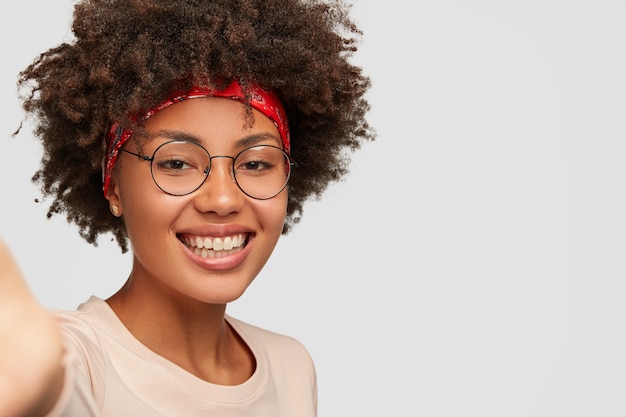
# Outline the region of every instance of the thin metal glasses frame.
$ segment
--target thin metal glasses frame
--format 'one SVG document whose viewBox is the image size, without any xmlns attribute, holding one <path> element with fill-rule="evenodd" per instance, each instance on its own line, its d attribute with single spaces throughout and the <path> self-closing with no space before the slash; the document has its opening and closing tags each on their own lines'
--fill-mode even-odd
<svg viewBox="0 0 626 417">
<path fill-rule="evenodd" d="M 198 190 L 205 183 L 209 176 L 211 171 L 211 163 L 214 158 L 227 158 L 232 160 L 231 171 L 235 182 L 240 190 L 248 197 L 258 200 L 268 200 L 278 195 L 284 190 L 288 183 L 291 173 L 292 168 L 297 165 L 287 153 L 282 149 L 276 146 L 270 145 L 255 145 L 242 150 L 236 156 L 222 155 L 211 156 L 209 152 L 201 145 L 191 141 L 179 140 L 170 140 L 158 146 L 150 157 L 130 151 L 124 148 L 120 149 L 124 152 L 137 157 L 142 161 L 150 162 L 150 170 L 153 181 L 157 187 L 168 195 L 177 196 L 183 196 L 191 194 Z M 187 143 L 197 146 L 205 152 L 208 157 L 209 165 L 204 168 L 204 178 L 200 184 L 190 191 L 178 194 L 168 191 L 161 186 L 155 178 L 153 168 L 153 163 L 156 154 L 162 147 L 172 143 Z M 284 185 L 275 193 L 267 197 L 255 197 L 244 190 L 238 182 L 235 167 L 235 162 L 241 154 L 251 149 L 260 147 L 265 147 L 277 149 L 283 153 L 288 167 Z"/>
</svg>

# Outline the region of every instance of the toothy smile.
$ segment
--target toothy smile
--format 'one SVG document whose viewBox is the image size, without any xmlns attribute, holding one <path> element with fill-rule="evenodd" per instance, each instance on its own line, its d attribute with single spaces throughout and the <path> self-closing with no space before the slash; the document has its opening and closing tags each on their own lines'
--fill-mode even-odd
<svg viewBox="0 0 626 417">
<path fill-rule="evenodd" d="M 237 234 L 237 235 L 218 237 L 186 236 L 181 237 L 181 241 L 195 254 L 201 257 L 206 258 L 223 257 L 238 252 L 244 247 L 248 237 L 244 234 Z"/>
</svg>

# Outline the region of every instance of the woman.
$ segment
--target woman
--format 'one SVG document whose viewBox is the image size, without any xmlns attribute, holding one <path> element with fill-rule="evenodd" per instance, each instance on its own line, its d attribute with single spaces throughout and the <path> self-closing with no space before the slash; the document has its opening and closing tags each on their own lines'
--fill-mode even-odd
<svg viewBox="0 0 626 417">
<path fill-rule="evenodd" d="M 375 136 L 366 121 L 368 78 L 349 61 L 361 33 L 348 16 L 348 5 L 291 0 L 194 1 L 190 0 L 85 0 L 76 4 L 73 27 L 76 39 L 44 53 L 20 75 L 25 110 L 33 116 L 44 150 L 41 168 L 35 176 L 45 196 L 52 198 L 49 214 L 64 213 L 88 242 L 95 244 L 102 233 L 113 233 L 123 252 L 132 249 L 133 264 L 125 285 L 107 300 L 91 297 L 76 310 L 51 317 L 32 300 L 6 248 L 2 249 L 0 317 L 16 317 L 0 324 L 0 397 L 3 415 L 106 416 L 205 415 L 236 416 L 315 416 L 317 400 L 314 363 L 300 342 L 237 320 L 226 314 L 226 304 L 240 297 L 266 263 L 279 237 L 296 224 L 308 199 L 319 197 L 329 184 L 345 176 L 350 152 Z"/>
</svg>

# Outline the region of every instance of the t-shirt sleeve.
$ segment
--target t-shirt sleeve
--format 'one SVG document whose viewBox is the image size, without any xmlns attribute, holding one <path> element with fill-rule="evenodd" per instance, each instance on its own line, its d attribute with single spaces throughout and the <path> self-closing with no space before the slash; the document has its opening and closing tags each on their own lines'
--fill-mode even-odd
<svg viewBox="0 0 626 417">
<path fill-rule="evenodd" d="M 99 417 L 100 415 L 96 408 L 92 394 L 89 389 L 89 383 L 79 376 L 77 370 L 71 366 L 70 361 L 66 358 L 64 365 L 64 385 L 60 396 L 55 405 L 47 417 Z"/>
<path fill-rule="evenodd" d="M 63 360 L 64 376 L 63 388 L 57 402 L 46 417 L 99 417 L 104 394 L 104 363 L 98 341 L 90 327 L 77 317 L 70 315 L 58 315 L 58 319 L 63 338 L 65 353 Z"/>
</svg>

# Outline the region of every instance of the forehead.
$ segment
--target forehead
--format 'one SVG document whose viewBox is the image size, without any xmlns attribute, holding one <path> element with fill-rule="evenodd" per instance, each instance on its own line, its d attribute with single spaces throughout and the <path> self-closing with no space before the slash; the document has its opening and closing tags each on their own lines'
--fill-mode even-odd
<svg viewBox="0 0 626 417">
<path fill-rule="evenodd" d="M 275 140 L 277 145 L 281 144 L 279 132 L 272 120 L 257 110 L 250 108 L 239 102 L 228 98 L 210 97 L 200 97 L 187 99 L 171 105 L 157 112 L 144 122 L 145 129 L 150 137 L 158 136 L 160 132 L 171 131 L 182 132 L 193 136 L 203 143 L 208 144 L 216 142 L 223 142 L 236 141 L 251 135 L 262 135 L 267 137 L 269 141 Z"/>
</svg>

